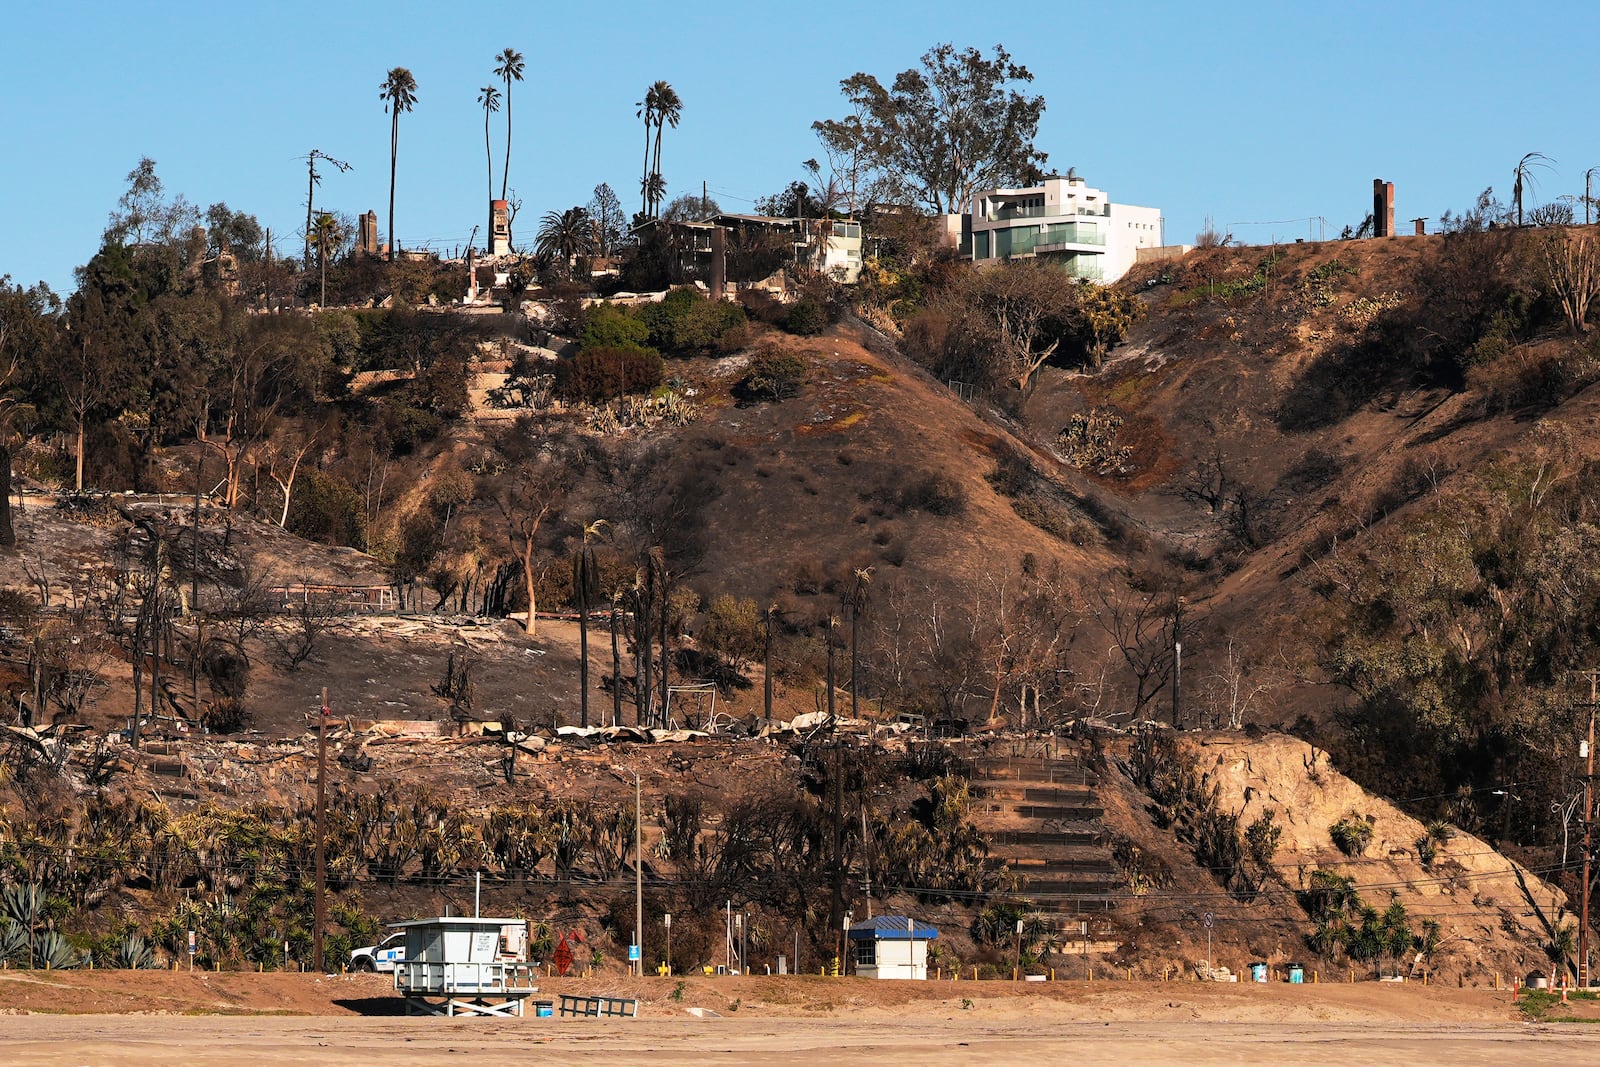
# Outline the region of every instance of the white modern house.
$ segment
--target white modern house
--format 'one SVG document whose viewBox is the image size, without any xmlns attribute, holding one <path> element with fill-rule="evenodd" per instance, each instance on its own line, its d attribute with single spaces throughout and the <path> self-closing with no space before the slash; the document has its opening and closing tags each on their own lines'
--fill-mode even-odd
<svg viewBox="0 0 1600 1067">
<path fill-rule="evenodd" d="M 1104 191 L 1090 187 L 1071 170 L 1066 177 L 1050 176 L 1034 187 L 983 191 L 975 195 L 965 223 L 960 246 L 962 254 L 977 262 L 1033 258 L 1052 260 L 1074 277 L 1108 283 L 1119 279 L 1135 262 L 1140 250 L 1163 246 L 1163 221 L 1159 209 L 1114 203 Z"/>
<path fill-rule="evenodd" d="M 929 942 L 938 937 L 938 930 L 933 926 L 919 923 L 907 916 L 884 915 L 851 924 L 848 936 L 851 945 L 855 974 L 865 978 L 926 980 L 927 976 L 927 951 Z"/>
</svg>

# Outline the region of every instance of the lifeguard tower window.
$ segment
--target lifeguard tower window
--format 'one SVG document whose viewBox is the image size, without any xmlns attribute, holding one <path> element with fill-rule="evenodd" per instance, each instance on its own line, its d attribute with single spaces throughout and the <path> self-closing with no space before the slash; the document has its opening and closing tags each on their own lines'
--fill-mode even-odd
<svg viewBox="0 0 1600 1067">
<path fill-rule="evenodd" d="M 876 940 L 858 940 L 855 945 L 855 963 L 859 966 L 876 966 Z"/>
</svg>

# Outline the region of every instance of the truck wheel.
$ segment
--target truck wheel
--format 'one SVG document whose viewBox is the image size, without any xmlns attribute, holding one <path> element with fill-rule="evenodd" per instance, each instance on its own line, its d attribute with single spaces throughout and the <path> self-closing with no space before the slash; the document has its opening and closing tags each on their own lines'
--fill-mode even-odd
<svg viewBox="0 0 1600 1067">
<path fill-rule="evenodd" d="M 357 972 L 366 973 L 371 973 L 375 972 L 376 968 L 374 960 L 370 957 L 363 956 L 357 959 L 353 964 L 352 969 Z"/>
</svg>

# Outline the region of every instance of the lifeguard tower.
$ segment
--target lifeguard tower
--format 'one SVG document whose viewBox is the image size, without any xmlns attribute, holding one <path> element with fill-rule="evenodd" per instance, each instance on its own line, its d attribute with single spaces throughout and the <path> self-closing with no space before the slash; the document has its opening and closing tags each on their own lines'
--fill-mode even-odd
<svg viewBox="0 0 1600 1067">
<path fill-rule="evenodd" d="M 526 962 L 527 926 L 519 919 L 447 916 L 392 924 L 405 932 L 405 958 L 395 964 L 395 989 L 406 998 L 407 1014 L 443 1015 L 523 1016 L 526 999 L 538 991 Z"/>
</svg>

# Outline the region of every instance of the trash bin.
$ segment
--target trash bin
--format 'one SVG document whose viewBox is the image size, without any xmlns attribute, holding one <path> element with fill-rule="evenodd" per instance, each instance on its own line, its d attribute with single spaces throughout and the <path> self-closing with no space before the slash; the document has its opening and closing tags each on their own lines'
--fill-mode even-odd
<svg viewBox="0 0 1600 1067">
<path fill-rule="evenodd" d="M 534 1002 L 535 1008 L 535 1017 L 544 1018 L 553 1017 L 554 1013 L 554 1002 L 550 1000 L 537 1000 Z"/>
<path fill-rule="evenodd" d="M 1266 962 L 1253 962 L 1249 965 L 1252 981 L 1258 983 L 1266 983 L 1268 980 L 1268 970 Z"/>
<path fill-rule="evenodd" d="M 1304 971 L 1303 966 L 1297 963 L 1291 963 L 1288 968 L 1288 982 L 1291 984 L 1304 984 Z"/>
</svg>

